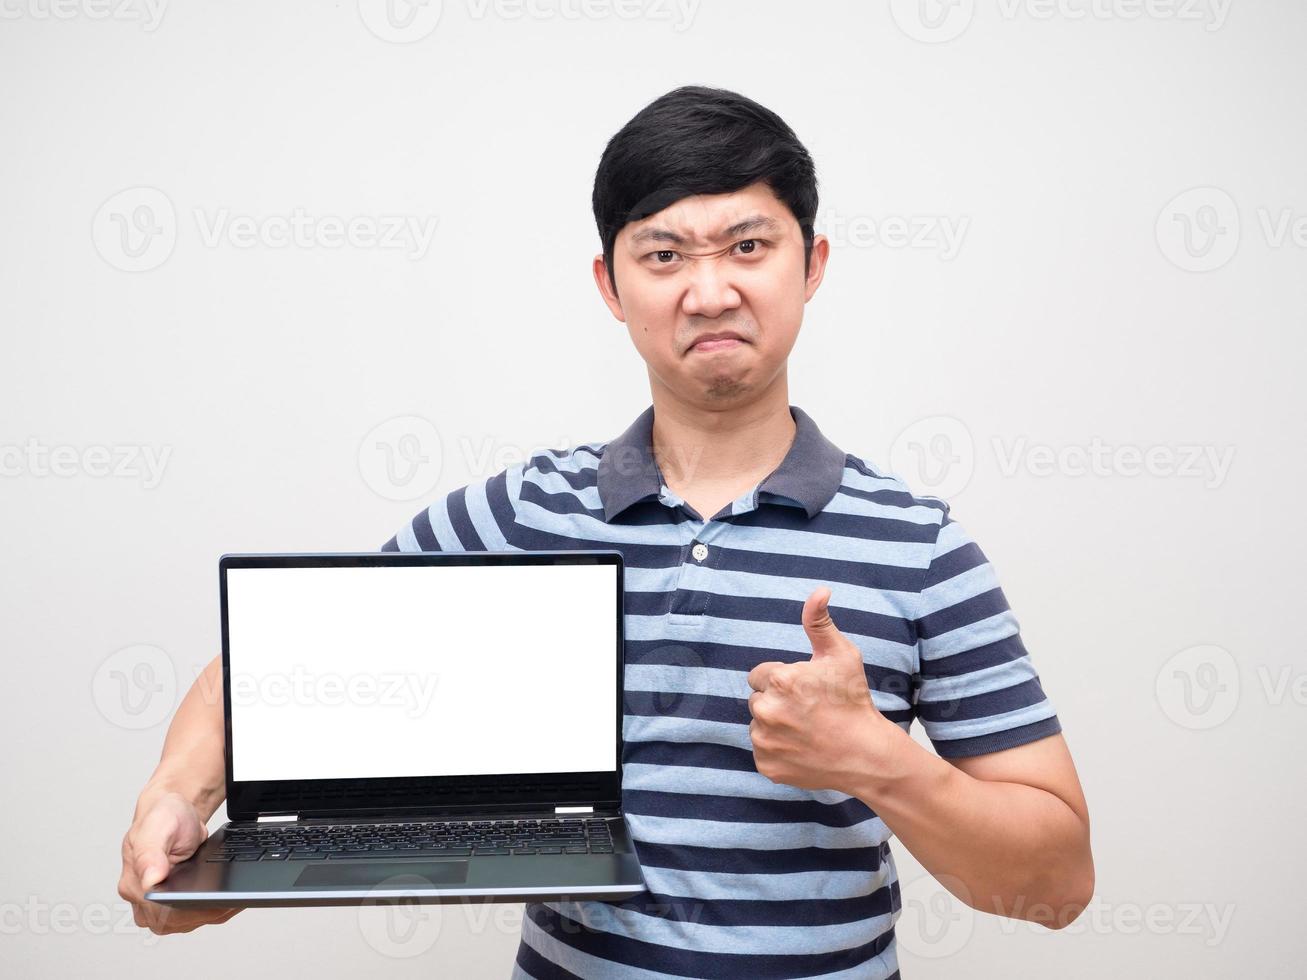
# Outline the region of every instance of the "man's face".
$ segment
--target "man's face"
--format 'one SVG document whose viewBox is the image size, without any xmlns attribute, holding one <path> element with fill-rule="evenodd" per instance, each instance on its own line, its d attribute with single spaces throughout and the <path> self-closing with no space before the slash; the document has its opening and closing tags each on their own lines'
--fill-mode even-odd
<svg viewBox="0 0 1307 980">
<path fill-rule="evenodd" d="M 612 313 L 627 325 L 632 340 L 649 368 L 651 384 L 661 384 L 682 400 L 706 408 L 726 408 L 748 402 L 781 374 L 802 322 L 804 306 L 820 284 L 829 247 L 824 235 L 816 238 L 807 276 L 804 270 L 804 245 L 798 221 L 765 183 L 757 183 L 731 194 L 689 196 L 653 215 L 623 227 L 615 242 L 613 261 L 617 292 L 612 291 L 601 255 L 594 260 L 595 279 Z"/>
</svg>

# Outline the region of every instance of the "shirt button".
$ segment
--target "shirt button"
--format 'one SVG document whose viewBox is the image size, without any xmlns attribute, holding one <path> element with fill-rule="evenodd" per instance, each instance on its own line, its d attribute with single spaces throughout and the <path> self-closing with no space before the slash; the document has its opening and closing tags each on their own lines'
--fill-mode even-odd
<svg viewBox="0 0 1307 980">
<path fill-rule="evenodd" d="M 708 555 L 708 549 L 705 544 L 698 542 L 700 543 L 695 543 L 692 549 L 692 554 L 696 561 L 702 562 Z"/>
</svg>

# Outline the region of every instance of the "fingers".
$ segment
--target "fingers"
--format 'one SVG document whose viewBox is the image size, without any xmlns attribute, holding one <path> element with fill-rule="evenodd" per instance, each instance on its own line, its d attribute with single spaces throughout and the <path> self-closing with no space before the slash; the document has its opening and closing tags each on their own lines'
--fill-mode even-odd
<svg viewBox="0 0 1307 980">
<path fill-rule="evenodd" d="M 141 906 L 142 920 L 137 923 L 158 935 L 168 935 L 188 933 L 204 925 L 220 924 L 227 921 L 241 910 L 237 908 L 225 909 L 203 909 L 189 910 L 172 907 L 152 902 L 146 902 Z"/>
<path fill-rule="evenodd" d="M 786 665 L 778 661 L 759 663 L 748 674 L 746 680 L 751 689 L 758 691 L 765 691 L 769 686 L 772 673 L 777 669 Z"/>
<path fill-rule="evenodd" d="M 131 903 L 135 924 L 160 935 L 188 932 L 202 925 L 226 922 L 240 909 L 179 909 L 146 900 L 143 895 L 167 877 L 175 863 L 190 858 L 205 837 L 204 826 L 194 809 L 178 801 L 168 801 L 155 806 L 136 822 L 124 837 L 122 847 L 123 867 L 118 886 L 119 896 Z"/>
</svg>

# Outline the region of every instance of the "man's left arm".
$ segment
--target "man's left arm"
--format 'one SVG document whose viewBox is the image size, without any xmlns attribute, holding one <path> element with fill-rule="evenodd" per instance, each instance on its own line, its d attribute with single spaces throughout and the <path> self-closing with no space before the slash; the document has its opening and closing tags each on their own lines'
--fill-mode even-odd
<svg viewBox="0 0 1307 980">
<path fill-rule="evenodd" d="M 822 587 L 807 598 L 801 620 L 814 652 L 811 661 L 760 664 L 749 674 L 752 741 L 758 771 L 773 781 L 808 789 L 834 789 L 864 801 L 947 890 L 975 909 L 1058 928 L 1075 920 L 1094 894 L 1094 865 L 1089 836 L 1089 813 L 1067 745 L 1051 717 L 1022 726 L 1026 733 L 974 732 L 977 721 L 946 721 L 948 706 L 926 726 L 937 746 L 949 752 L 948 760 L 932 753 L 879 712 L 869 696 L 861 651 L 830 619 L 830 590 Z M 1028 669 L 1009 614 L 993 618 L 1003 635 L 978 648 L 996 659 L 988 666 L 972 648 L 957 660 L 970 662 L 967 677 L 938 678 L 931 692 L 974 691 L 975 678 Z M 1039 715 L 1038 679 L 1021 683 L 1028 709 Z M 1013 724 L 1025 717 L 1018 709 L 997 714 Z M 975 569 L 992 576 L 976 548 Z M 950 703 L 954 709 L 968 699 L 955 695 Z M 1022 738 L 1020 745 L 1002 746 L 1004 739 Z M 971 738 L 948 738 L 971 732 Z"/>
<path fill-rule="evenodd" d="M 883 717 L 880 732 L 868 727 L 857 745 L 866 760 L 847 792 L 871 807 L 925 868 L 959 899 L 979 910 L 1059 928 L 1075 919 L 1093 897 L 1094 881 L 1088 810 L 1068 747 L 1060 733 L 1012 748 L 976 756 L 945 760 L 935 755 Z"/>
</svg>

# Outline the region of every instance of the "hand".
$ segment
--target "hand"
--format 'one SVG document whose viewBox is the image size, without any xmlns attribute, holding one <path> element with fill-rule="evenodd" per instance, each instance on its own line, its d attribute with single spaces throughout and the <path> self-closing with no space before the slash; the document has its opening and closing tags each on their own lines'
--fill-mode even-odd
<svg viewBox="0 0 1307 980">
<path fill-rule="evenodd" d="M 903 731 L 882 716 L 872 701 L 859 648 L 838 630 L 828 611 L 831 589 L 822 586 L 806 598 L 801 621 L 813 649 L 811 660 L 797 663 L 765 662 L 756 666 L 746 678 L 753 691 L 748 700 L 753 719 L 749 728 L 757 770 L 774 782 L 807 789 L 832 789 L 854 795 L 853 789 L 876 767 L 887 767 Z"/>
<path fill-rule="evenodd" d="M 147 927 L 157 935 L 189 932 L 203 925 L 225 922 L 240 910 L 235 908 L 184 910 L 146 900 L 143 896 L 169 874 L 173 865 L 191 857 L 207 836 L 206 827 L 195 807 L 178 793 L 166 793 L 139 810 L 123 840 L 122 849 L 123 869 L 118 888 L 118 895 L 132 904 L 136 926 Z"/>
</svg>

